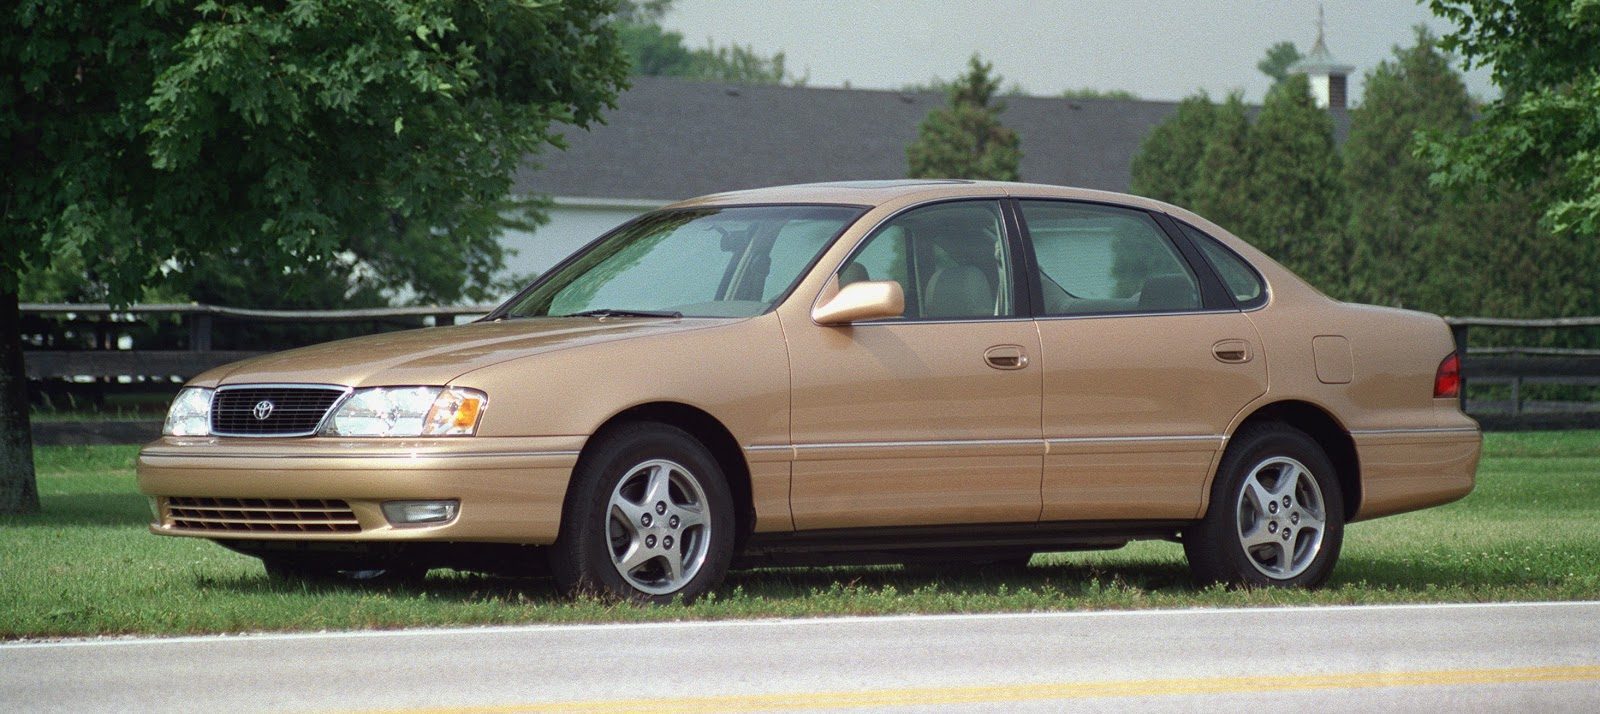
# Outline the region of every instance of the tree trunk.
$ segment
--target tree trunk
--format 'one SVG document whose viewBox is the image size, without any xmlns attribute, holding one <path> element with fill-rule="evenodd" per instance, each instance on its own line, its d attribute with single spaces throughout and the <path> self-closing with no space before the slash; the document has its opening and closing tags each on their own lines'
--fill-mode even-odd
<svg viewBox="0 0 1600 714">
<path fill-rule="evenodd" d="M 22 351 L 19 299 L 16 288 L 0 288 L 0 514 L 37 513 L 40 509 L 34 470 L 27 384 Z M 0 280 L 1 287 L 8 281 Z"/>
</svg>

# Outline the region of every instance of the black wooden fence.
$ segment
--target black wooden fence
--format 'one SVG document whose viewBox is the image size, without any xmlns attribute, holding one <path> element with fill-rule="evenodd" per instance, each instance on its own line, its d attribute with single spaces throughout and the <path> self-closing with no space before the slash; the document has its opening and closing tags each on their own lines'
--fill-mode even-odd
<svg viewBox="0 0 1600 714">
<path fill-rule="evenodd" d="M 1591 330 L 1600 329 L 1600 317 L 1521 319 L 1466 317 L 1449 319 L 1459 353 L 1463 355 L 1464 386 L 1462 394 L 1464 408 L 1488 429 L 1521 429 L 1600 428 L 1600 380 L 1600 349 L 1516 346 L 1473 346 L 1469 338 L 1474 331 L 1492 330 L 1501 336 L 1508 332 Z M 1529 388 L 1564 387 L 1588 398 L 1529 398 Z M 1476 387 L 1491 386 L 1508 387 L 1507 393 L 1493 397 L 1469 398 L 1468 384 Z"/>
<path fill-rule="evenodd" d="M 492 306 L 379 308 L 315 311 L 256 310 L 193 304 L 149 304 L 115 308 L 102 304 L 23 304 L 26 375 L 37 392 L 46 392 L 55 384 L 94 394 L 137 392 L 154 395 L 158 404 L 175 392 L 182 381 L 208 369 L 262 353 L 255 349 L 214 349 L 220 322 L 236 329 L 278 323 L 298 325 L 337 324 L 361 333 L 451 324 L 487 313 Z M 1600 349 L 1470 345 L 1470 335 L 1490 331 L 1499 339 L 1507 334 L 1533 330 L 1600 330 L 1600 317 L 1519 320 L 1469 317 L 1449 319 L 1459 350 L 1464 356 L 1464 374 L 1476 397 L 1463 388 L 1464 407 L 1488 429 L 1600 428 Z M 159 413 L 90 418 L 74 415 L 35 419 L 34 432 L 37 443 L 135 443 L 155 437 L 160 425 Z M 1567 398 L 1546 398 L 1551 386 L 1564 388 Z M 166 325 L 159 335 L 151 332 L 152 322 Z"/>
<path fill-rule="evenodd" d="M 153 438 L 160 432 L 160 411 L 106 407 L 107 396 L 148 395 L 158 405 L 173 394 L 183 381 L 209 369 L 270 351 L 263 349 L 240 349 L 220 343 L 237 342 L 237 334 L 278 324 L 290 341 L 271 345 L 277 348 L 299 346 L 319 333 L 306 327 L 321 325 L 343 326 L 350 335 L 449 324 L 488 313 L 494 306 L 426 307 L 394 307 L 315 311 L 260 310 L 196 304 L 146 304 L 115 308 L 104 304 L 24 304 L 19 307 L 23 320 L 25 371 L 36 400 L 48 406 L 32 426 L 36 444 L 139 443 Z M 90 406 L 89 415 L 82 414 L 85 400 Z M 59 409 L 69 399 L 73 407 Z"/>
<path fill-rule="evenodd" d="M 395 307 L 316 311 L 259 310 L 196 304 L 147 304 L 116 308 L 103 304 L 22 304 L 19 311 L 25 316 L 52 318 L 54 330 L 67 344 L 57 347 L 51 344 L 53 335 L 35 335 L 34 345 L 25 345 L 26 372 L 30 381 L 81 377 L 102 378 L 160 375 L 188 378 L 213 367 L 261 354 L 263 350 L 213 349 L 213 336 L 218 318 L 253 323 L 293 323 L 386 324 L 390 329 L 453 324 L 461 317 L 475 318 L 489 312 L 494 306 L 432 307 Z M 118 344 L 130 327 L 140 324 L 142 316 L 173 316 L 182 320 L 187 331 L 186 349 L 124 349 Z"/>
</svg>

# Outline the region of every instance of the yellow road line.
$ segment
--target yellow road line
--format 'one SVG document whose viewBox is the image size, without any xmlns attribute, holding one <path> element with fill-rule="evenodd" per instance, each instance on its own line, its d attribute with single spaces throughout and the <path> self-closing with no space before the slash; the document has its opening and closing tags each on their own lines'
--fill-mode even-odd
<svg viewBox="0 0 1600 714">
<path fill-rule="evenodd" d="M 409 714 L 453 712 L 480 714 L 535 712 L 711 712 L 982 704 L 1083 698 L 1262 693 L 1390 687 L 1447 686 L 1600 681 L 1600 665 L 1515 668 L 1346 673 L 1279 677 L 1226 677 L 944 687 L 925 687 L 856 691 L 812 692 L 644 699 L 619 699 L 400 710 Z"/>
</svg>

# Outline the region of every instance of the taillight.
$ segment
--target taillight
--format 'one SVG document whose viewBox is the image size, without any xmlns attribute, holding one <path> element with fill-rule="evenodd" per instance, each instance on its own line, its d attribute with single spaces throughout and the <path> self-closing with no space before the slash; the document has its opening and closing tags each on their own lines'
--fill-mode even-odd
<svg viewBox="0 0 1600 714">
<path fill-rule="evenodd" d="M 1459 398 L 1461 385 L 1460 360 L 1458 354 L 1452 353 L 1440 363 L 1436 372 L 1434 387 L 1434 398 Z"/>
</svg>

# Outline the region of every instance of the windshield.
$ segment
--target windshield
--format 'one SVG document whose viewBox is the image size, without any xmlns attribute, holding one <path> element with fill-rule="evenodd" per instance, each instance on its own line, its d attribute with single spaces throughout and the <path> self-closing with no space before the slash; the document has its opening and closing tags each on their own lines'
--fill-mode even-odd
<svg viewBox="0 0 1600 714">
<path fill-rule="evenodd" d="M 648 214 L 612 233 L 557 270 L 516 301 L 504 315 L 511 317 L 617 315 L 706 317 L 747 317 L 765 312 L 790 290 L 801 274 L 844 229 L 867 209 L 856 207 L 806 205 L 681 208 Z"/>
</svg>

